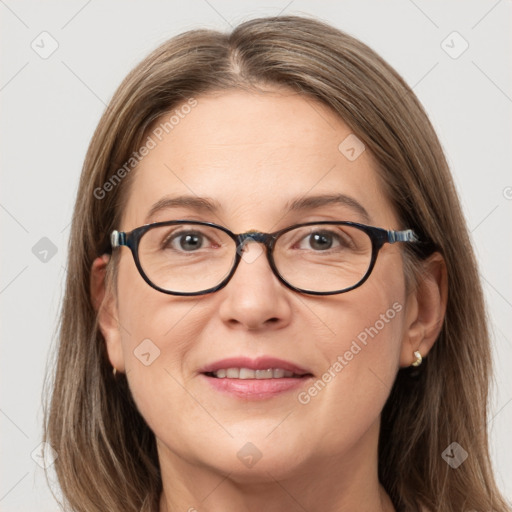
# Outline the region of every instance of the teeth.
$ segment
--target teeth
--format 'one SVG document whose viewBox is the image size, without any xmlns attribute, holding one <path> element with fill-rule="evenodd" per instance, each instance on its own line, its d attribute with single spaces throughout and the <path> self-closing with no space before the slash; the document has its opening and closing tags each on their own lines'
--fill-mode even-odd
<svg viewBox="0 0 512 512">
<path fill-rule="evenodd" d="M 272 369 L 269 369 L 265 370 L 256 370 L 255 373 L 257 379 L 266 379 L 273 378 L 273 371 Z"/>
<path fill-rule="evenodd" d="M 243 368 L 242 367 L 239 371 L 239 379 L 254 379 L 255 377 L 255 371 L 251 369 Z"/>
<path fill-rule="evenodd" d="M 272 379 L 293 377 L 295 373 L 279 368 L 273 368 L 262 370 L 256 370 L 245 368 L 229 368 L 225 369 L 220 369 L 212 373 L 218 378 L 250 379 Z"/>
</svg>

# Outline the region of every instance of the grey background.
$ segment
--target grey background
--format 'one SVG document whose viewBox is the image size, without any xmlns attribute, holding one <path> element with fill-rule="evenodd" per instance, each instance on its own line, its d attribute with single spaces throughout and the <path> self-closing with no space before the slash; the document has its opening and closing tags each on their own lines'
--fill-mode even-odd
<svg viewBox="0 0 512 512">
<path fill-rule="evenodd" d="M 512 360 L 512 310 L 510 217 L 512 208 L 511 143 L 512 82 L 511 77 L 511 0 L 457 2 L 416 0 L 376 1 L 279 1 L 269 2 L 217 0 L 123 2 L 110 0 L 30 1 L 0 0 L 1 73 L 0 80 L 1 121 L 1 168 L 0 211 L 2 255 L 0 281 L 1 325 L 0 472 L 0 511 L 58 510 L 45 484 L 42 468 L 30 457 L 41 441 L 41 394 L 46 361 L 51 348 L 66 269 L 66 247 L 73 204 L 86 147 L 105 105 L 126 73 L 155 46 L 181 31 L 202 26 L 226 30 L 244 20 L 262 15 L 311 13 L 368 43 L 401 73 L 424 104 L 446 150 L 478 255 L 493 335 L 496 383 L 489 422 L 492 455 L 499 483 L 508 498 L 512 499 L 512 387 L 510 364 Z M 46 60 L 31 47 L 32 43 L 41 52 L 51 49 L 52 37 L 59 46 Z M 456 58 L 464 43 L 455 30 L 470 46 Z M 51 37 L 39 35 L 45 30 Z"/>
</svg>

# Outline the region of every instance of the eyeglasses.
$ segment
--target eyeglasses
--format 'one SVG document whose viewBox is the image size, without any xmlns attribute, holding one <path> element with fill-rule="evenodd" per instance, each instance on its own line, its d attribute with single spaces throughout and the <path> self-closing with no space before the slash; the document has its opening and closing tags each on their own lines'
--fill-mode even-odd
<svg viewBox="0 0 512 512">
<path fill-rule="evenodd" d="M 130 247 L 136 265 L 143 279 L 156 290 L 167 294 L 187 296 L 201 295 L 217 291 L 227 285 L 242 259 L 251 263 L 244 251 L 244 245 L 251 241 L 264 244 L 267 250 L 267 259 L 274 274 L 285 286 L 298 292 L 315 295 L 327 295 L 344 293 L 360 286 L 367 280 L 374 267 L 378 253 L 385 243 L 406 242 L 419 242 L 413 230 L 394 231 L 346 221 L 322 221 L 294 225 L 272 233 L 264 233 L 252 231 L 236 235 L 226 228 L 209 222 L 180 220 L 145 224 L 129 232 L 121 232 L 114 230 L 111 234 L 111 245 L 113 249 L 122 246 Z"/>
</svg>

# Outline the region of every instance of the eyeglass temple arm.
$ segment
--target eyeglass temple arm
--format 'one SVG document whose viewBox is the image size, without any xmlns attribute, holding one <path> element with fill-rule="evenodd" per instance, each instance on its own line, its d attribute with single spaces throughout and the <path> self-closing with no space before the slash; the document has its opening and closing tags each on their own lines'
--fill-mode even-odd
<svg viewBox="0 0 512 512">
<path fill-rule="evenodd" d="M 420 240 L 411 228 L 406 230 L 399 231 L 389 230 L 387 232 L 387 240 L 389 243 L 402 242 L 417 242 Z"/>
<path fill-rule="evenodd" d="M 127 244 L 126 237 L 126 233 L 117 231 L 118 230 L 114 230 L 111 234 L 110 240 L 112 248 L 118 247 Z"/>
</svg>

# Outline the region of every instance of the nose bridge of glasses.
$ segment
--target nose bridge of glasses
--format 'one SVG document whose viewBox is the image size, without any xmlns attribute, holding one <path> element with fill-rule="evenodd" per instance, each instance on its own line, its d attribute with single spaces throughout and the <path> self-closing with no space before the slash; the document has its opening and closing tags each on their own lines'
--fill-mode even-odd
<svg viewBox="0 0 512 512">
<path fill-rule="evenodd" d="M 237 247 L 239 251 L 243 250 L 245 244 L 252 241 L 266 245 L 268 244 L 268 242 L 272 237 L 270 234 L 258 232 L 254 230 L 253 231 L 249 231 L 245 233 L 239 234 L 237 237 Z"/>
</svg>

